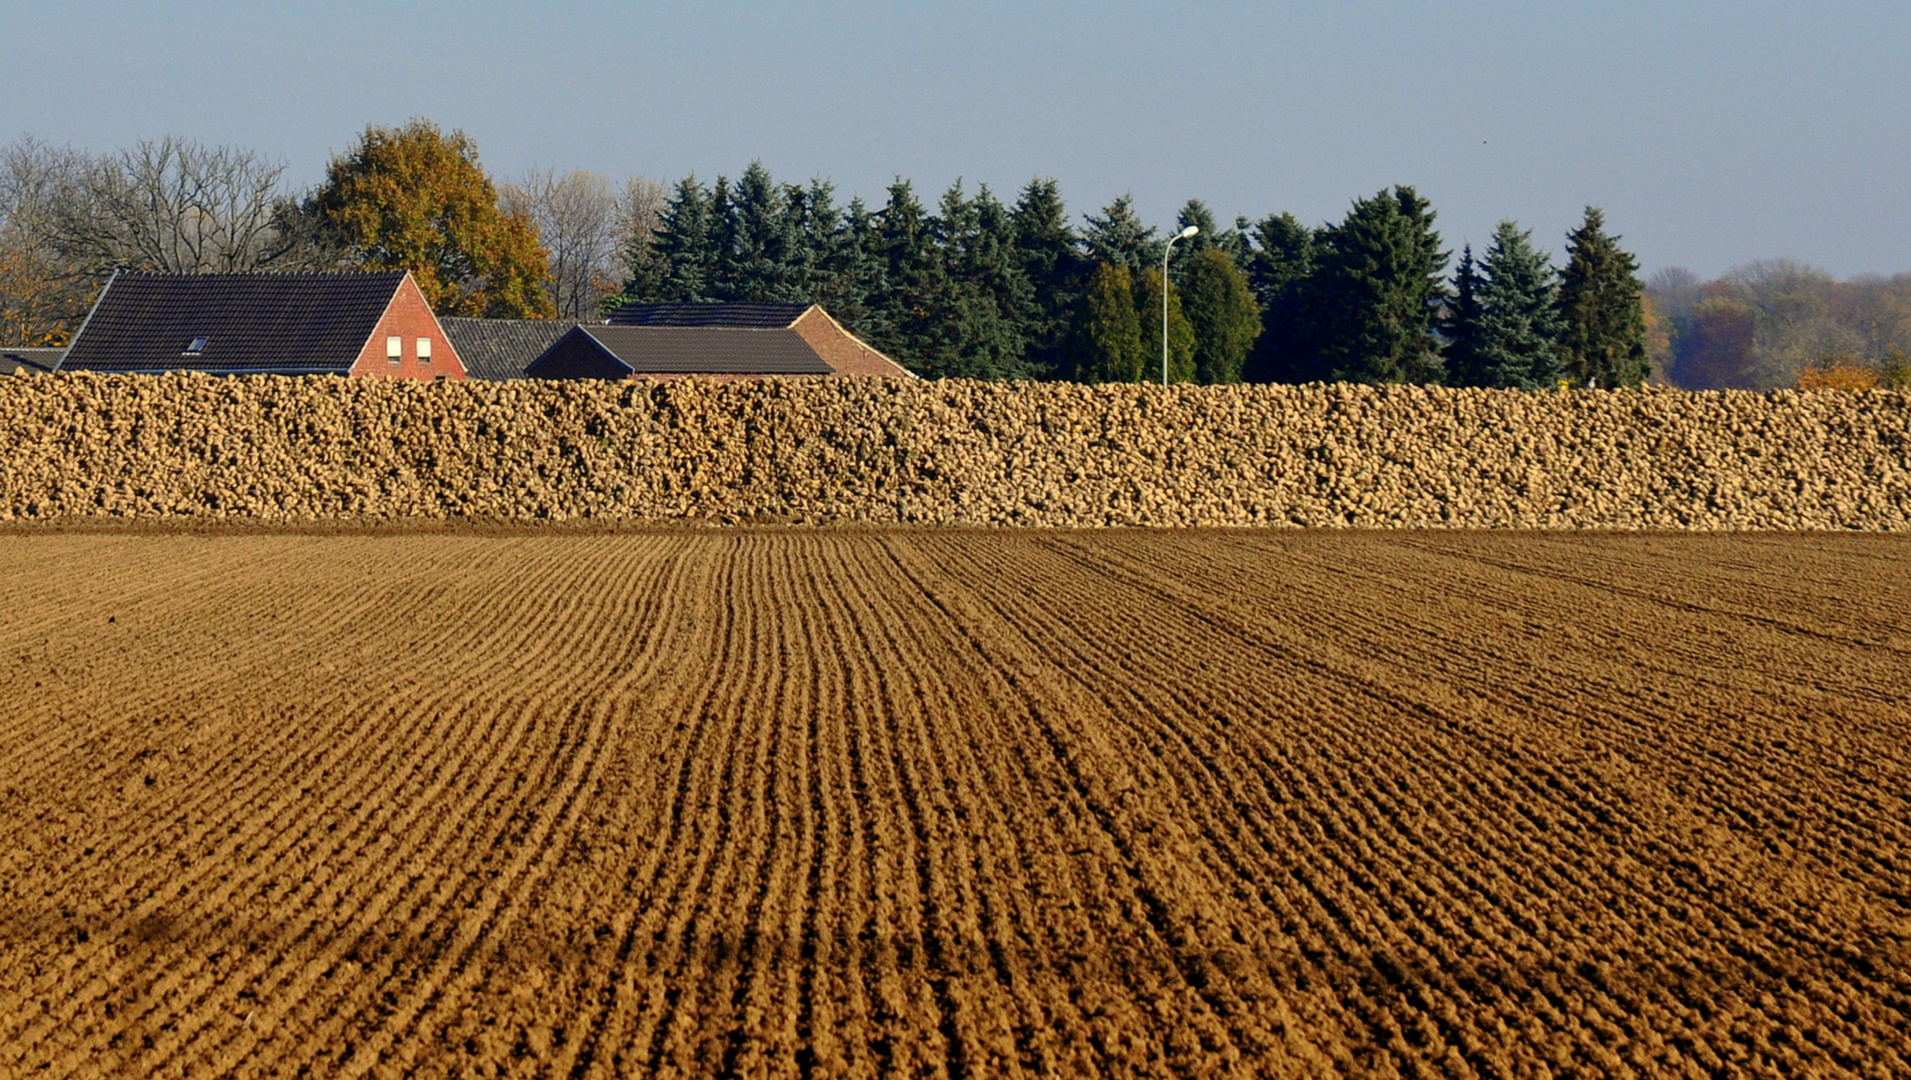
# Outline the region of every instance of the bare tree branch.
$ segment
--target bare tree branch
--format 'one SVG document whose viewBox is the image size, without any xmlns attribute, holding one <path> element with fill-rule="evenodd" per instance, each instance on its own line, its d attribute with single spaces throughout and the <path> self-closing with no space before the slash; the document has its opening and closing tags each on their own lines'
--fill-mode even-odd
<svg viewBox="0 0 1911 1080">
<path fill-rule="evenodd" d="M 235 272 L 268 268 L 294 254 L 298 246 L 276 226 L 285 164 L 237 147 L 211 147 L 170 136 L 157 141 L 146 140 L 116 155 L 88 159 L 59 190 L 52 206 L 53 240 L 72 263 L 96 272 L 121 267 L 181 273 Z"/>
</svg>

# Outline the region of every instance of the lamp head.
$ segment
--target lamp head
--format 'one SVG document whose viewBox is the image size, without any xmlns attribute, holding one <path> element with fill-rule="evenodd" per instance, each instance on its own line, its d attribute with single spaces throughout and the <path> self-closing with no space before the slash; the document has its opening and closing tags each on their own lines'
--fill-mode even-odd
<svg viewBox="0 0 1911 1080">
<path fill-rule="evenodd" d="M 1194 225 L 1189 225 L 1178 234 L 1177 239 L 1184 240 L 1192 237 L 1198 234 L 1199 228 Z"/>
</svg>

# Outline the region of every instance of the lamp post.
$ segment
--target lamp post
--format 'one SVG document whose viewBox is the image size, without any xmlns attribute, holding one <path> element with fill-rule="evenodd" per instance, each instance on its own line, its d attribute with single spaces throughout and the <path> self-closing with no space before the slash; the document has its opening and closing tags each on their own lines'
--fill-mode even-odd
<svg viewBox="0 0 1911 1080">
<path fill-rule="evenodd" d="M 1197 226 L 1189 225 L 1178 234 L 1169 239 L 1164 249 L 1162 284 L 1163 291 L 1162 304 L 1162 384 L 1165 388 L 1169 383 L 1168 318 L 1168 265 L 1172 247 L 1175 242 L 1195 236 L 1199 231 Z"/>
</svg>

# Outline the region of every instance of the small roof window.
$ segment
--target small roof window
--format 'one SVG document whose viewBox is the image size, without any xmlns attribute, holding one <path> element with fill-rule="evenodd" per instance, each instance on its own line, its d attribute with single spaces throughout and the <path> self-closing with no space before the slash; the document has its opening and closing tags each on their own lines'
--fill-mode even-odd
<svg viewBox="0 0 1911 1080">
<path fill-rule="evenodd" d="M 207 336 L 197 336 L 190 341 L 181 354 L 187 356 L 196 356 L 201 354 L 207 345 L 209 340 Z"/>
</svg>

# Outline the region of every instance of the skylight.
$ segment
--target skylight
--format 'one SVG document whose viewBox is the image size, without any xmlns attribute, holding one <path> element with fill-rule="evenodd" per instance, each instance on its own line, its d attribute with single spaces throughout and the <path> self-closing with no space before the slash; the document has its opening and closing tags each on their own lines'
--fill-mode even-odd
<svg viewBox="0 0 1911 1080">
<path fill-rule="evenodd" d="M 207 336 L 197 336 L 186 347 L 182 354 L 188 356 L 196 356 L 202 353 L 209 340 Z"/>
</svg>

